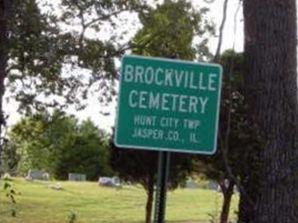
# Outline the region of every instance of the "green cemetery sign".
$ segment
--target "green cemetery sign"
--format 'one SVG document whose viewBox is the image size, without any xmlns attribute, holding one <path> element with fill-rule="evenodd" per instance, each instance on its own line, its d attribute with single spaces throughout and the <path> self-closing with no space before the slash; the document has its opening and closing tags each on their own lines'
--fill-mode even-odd
<svg viewBox="0 0 298 223">
<path fill-rule="evenodd" d="M 220 65 L 205 63 L 199 63 L 177 60 L 136 56 L 125 56 L 122 61 L 120 88 L 120 95 L 118 101 L 118 112 L 116 124 L 115 142 L 118 147 L 141 149 L 208 154 L 213 154 L 216 150 L 217 135 L 219 112 L 222 70 Z"/>
</svg>

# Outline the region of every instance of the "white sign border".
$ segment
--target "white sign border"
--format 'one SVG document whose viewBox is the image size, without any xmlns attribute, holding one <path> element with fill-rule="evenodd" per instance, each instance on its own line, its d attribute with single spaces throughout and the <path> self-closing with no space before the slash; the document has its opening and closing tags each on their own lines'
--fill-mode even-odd
<svg viewBox="0 0 298 223">
<path fill-rule="evenodd" d="M 218 128 L 219 124 L 220 102 L 221 96 L 222 76 L 223 70 L 221 65 L 220 64 L 200 62 L 195 62 L 184 60 L 176 59 L 172 59 L 157 57 L 150 57 L 135 55 L 124 55 L 121 60 L 120 76 L 119 83 L 119 90 L 118 95 L 119 93 L 117 104 L 117 109 L 115 123 L 115 133 L 113 141 L 116 146 L 121 148 L 141 150 L 158 151 L 176 152 L 183 153 L 201 154 L 206 155 L 212 155 L 216 153 L 217 147 Z M 153 60 L 164 61 L 174 63 L 178 63 L 180 62 L 186 64 L 201 65 L 206 66 L 210 66 L 219 68 L 219 85 L 220 87 L 218 91 L 217 104 L 217 108 L 215 126 L 214 146 L 212 151 L 207 151 L 209 150 L 203 151 L 201 150 L 199 151 L 187 149 L 183 150 L 184 149 L 174 149 L 162 147 L 143 146 L 131 145 L 123 145 L 118 143 L 117 140 L 119 120 L 119 112 L 121 97 L 121 93 L 120 95 L 121 89 L 122 77 L 123 69 L 122 64 L 123 66 L 123 60 L 126 58 L 133 58 L 149 60 Z"/>
</svg>

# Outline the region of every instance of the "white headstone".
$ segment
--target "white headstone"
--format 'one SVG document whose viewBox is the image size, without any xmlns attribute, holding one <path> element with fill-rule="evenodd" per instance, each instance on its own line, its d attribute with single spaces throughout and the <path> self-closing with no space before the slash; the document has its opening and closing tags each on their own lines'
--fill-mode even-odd
<svg viewBox="0 0 298 223">
<path fill-rule="evenodd" d="M 69 181 L 86 181 L 86 176 L 85 174 L 75 173 L 69 173 L 68 178 Z"/>
</svg>

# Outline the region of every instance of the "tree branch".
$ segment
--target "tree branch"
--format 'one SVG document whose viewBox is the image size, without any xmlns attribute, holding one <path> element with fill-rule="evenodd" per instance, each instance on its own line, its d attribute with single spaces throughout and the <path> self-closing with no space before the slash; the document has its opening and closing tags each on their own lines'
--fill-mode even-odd
<svg viewBox="0 0 298 223">
<path fill-rule="evenodd" d="M 124 9 L 120 10 L 113 12 L 112 13 L 103 15 L 90 21 L 85 24 L 85 26 L 86 28 L 95 23 L 101 20 L 107 20 L 113 16 L 114 16 L 121 13 L 125 11 L 127 11 L 127 9 Z"/>
<path fill-rule="evenodd" d="M 223 15 L 221 24 L 219 30 L 219 39 L 216 52 L 213 60 L 215 62 L 217 62 L 219 58 L 222 42 L 223 35 L 223 31 L 227 15 L 227 10 L 228 0 L 225 0 L 223 6 Z"/>
</svg>

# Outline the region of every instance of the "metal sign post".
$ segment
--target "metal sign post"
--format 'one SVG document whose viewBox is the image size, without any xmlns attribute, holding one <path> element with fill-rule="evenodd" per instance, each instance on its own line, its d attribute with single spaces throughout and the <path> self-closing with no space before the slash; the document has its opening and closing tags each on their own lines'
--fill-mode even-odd
<svg viewBox="0 0 298 223">
<path fill-rule="evenodd" d="M 163 223 L 165 218 L 166 197 L 167 193 L 167 181 L 169 173 L 170 161 L 170 152 L 159 151 L 158 168 L 158 178 L 156 190 L 155 203 L 154 223 Z"/>
</svg>

